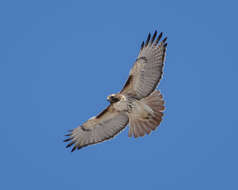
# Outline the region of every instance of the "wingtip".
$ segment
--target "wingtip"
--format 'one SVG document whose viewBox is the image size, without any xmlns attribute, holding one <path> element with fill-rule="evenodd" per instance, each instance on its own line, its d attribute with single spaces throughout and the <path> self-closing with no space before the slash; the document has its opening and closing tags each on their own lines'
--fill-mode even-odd
<svg viewBox="0 0 238 190">
<path fill-rule="evenodd" d="M 145 46 L 147 46 L 150 40 L 151 34 L 149 33 L 146 41 Z"/>
<path fill-rule="evenodd" d="M 67 148 L 68 148 L 74 144 L 74 142 L 69 143 L 66 147 Z"/>
<path fill-rule="evenodd" d="M 67 142 L 73 139 L 72 137 L 69 138 L 64 140 L 64 142 Z"/>
<path fill-rule="evenodd" d="M 74 152 L 75 151 L 77 147 L 75 146 L 74 146 L 71 151 L 72 152 Z"/>
<path fill-rule="evenodd" d="M 157 35 L 157 31 L 156 29 L 151 40 L 151 45 L 153 43 Z"/>
<path fill-rule="evenodd" d="M 156 29 L 155 31 L 152 37 L 151 38 L 151 34 L 149 31 L 148 36 L 145 42 L 143 41 L 141 45 L 141 50 L 145 47 L 149 45 L 149 44 L 152 45 L 150 44 L 158 45 L 158 44 L 161 39 L 163 35 L 163 32 L 160 32 L 158 36 L 158 33 Z M 162 40 L 162 43 L 164 43 L 164 45 L 167 39 L 167 37 L 166 37 Z M 168 45 L 164 46 L 166 47 Z"/>
<path fill-rule="evenodd" d="M 168 38 L 167 35 L 163 40 L 162 42 L 165 43 Z"/>
<path fill-rule="evenodd" d="M 162 37 L 163 33 L 164 32 L 161 32 L 158 37 L 155 43 L 156 46 Z"/>
<path fill-rule="evenodd" d="M 141 45 L 141 51 L 144 47 L 144 40 Z"/>
</svg>

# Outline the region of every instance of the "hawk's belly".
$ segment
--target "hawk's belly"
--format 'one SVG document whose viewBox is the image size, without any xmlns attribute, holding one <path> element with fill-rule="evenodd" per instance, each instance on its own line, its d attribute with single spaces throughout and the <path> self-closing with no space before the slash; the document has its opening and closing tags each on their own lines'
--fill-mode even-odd
<svg viewBox="0 0 238 190">
<path fill-rule="evenodd" d="M 120 112 L 121 111 L 126 111 L 127 112 L 129 108 L 128 101 L 126 100 L 121 100 L 121 101 L 114 103 L 113 106 L 115 109 L 116 110 Z"/>
<path fill-rule="evenodd" d="M 137 100 L 133 98 L 126 98 L 122 100 L 113 104 L 113 106 L 115 109 L 116 110 L 120 112 L 120 111 L 124 111 L 133 114 L 135 116 L 144 118 L 151 114 L 151 115 L 153 114 L 153 110 L 141 100 Z"/>
</svg>

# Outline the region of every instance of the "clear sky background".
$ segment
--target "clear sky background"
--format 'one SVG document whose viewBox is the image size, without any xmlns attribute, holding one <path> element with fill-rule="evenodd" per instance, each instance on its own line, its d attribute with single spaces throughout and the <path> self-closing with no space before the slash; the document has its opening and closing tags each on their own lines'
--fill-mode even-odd
<svg viewBox="0 0 238 190">
<path fill-rule="evenodd" d="M 0 2 L 0 140 L 1 144 L 0 165 L 0 189 L 7 190 L 23 189 L 27 190 L 58 189 L 99 189 L 110 190 L 127 189 L 196 190 L 225 189 L 234 190 L 238 189 L 238 135 L 237 99 L 238 95 L 238 65 L 237 50 L 238 38 L 237 9 L 238 5 L 236 1 L 188 1 L 183 0 L 177 1 L 95 1 L 57 0 L 53 1 L 11 0 Z M 72 153 L 66 149 L 63 140 L 67 130 L 74 128 L 99 112 L 107 106 L 106 96 L 120 90 L 127 78 L 130 69 L 137 56 L 141 42 L 146 39 L 148 33 L 156 30 L 165 32 L 168 37 L 168 47 L 163 79 L 158 87 L 163 94 L 166 102 L 165 116 L 160 128 L 147 137 L 135 139 L 127 138 L 128 128 L 112 140 L 76 151 Z"/>
</svg>

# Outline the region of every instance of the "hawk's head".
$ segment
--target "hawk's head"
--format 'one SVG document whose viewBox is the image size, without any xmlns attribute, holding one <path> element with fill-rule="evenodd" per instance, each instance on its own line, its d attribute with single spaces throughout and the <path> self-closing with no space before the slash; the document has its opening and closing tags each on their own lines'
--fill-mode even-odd
<svg viewBox="0 0 238 190">
<path fill-rule="evenodd" d="M 121 98 L 120 95 L 116 94 L 112 94 L 108 96 L 107 99 L 110 103 L 114 103 L 120 101 Z"/>
</svg>

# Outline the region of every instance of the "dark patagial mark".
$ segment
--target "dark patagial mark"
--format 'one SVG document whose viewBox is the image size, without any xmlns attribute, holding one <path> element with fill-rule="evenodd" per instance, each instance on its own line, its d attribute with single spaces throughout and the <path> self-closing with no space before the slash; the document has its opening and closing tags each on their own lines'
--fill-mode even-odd
<svg viewBox="0 0 238 190">
<path fill-rule="evenodd" d="M 99 119 L 101 117 L 108 111 L 109 107 L 108 107 L 105 109 L 100 113 L 98 113 L 100 114 L 96 116 L 96 119 Z"/>
<path fill-rule="evenodd" d="M 121 92 L 129 86 L 133 78 L 132 74 L 131 76 L 130 74 L 129 77 L 126 82 L 122 90 L 121 91 Z"/>
<path fill-rule="evenodd" d="M 147 58 L 144 56 L 141 57 L 137 59 L 136 60 L 136 61 L 143 60 L 146 62 L 147 62 Z"/>
<path fill-rule="evenodd" d="M 81 129 L 84 131 L 90 131 L 92 130 L 85 128 L 82 124 Z"/>
</svg>

